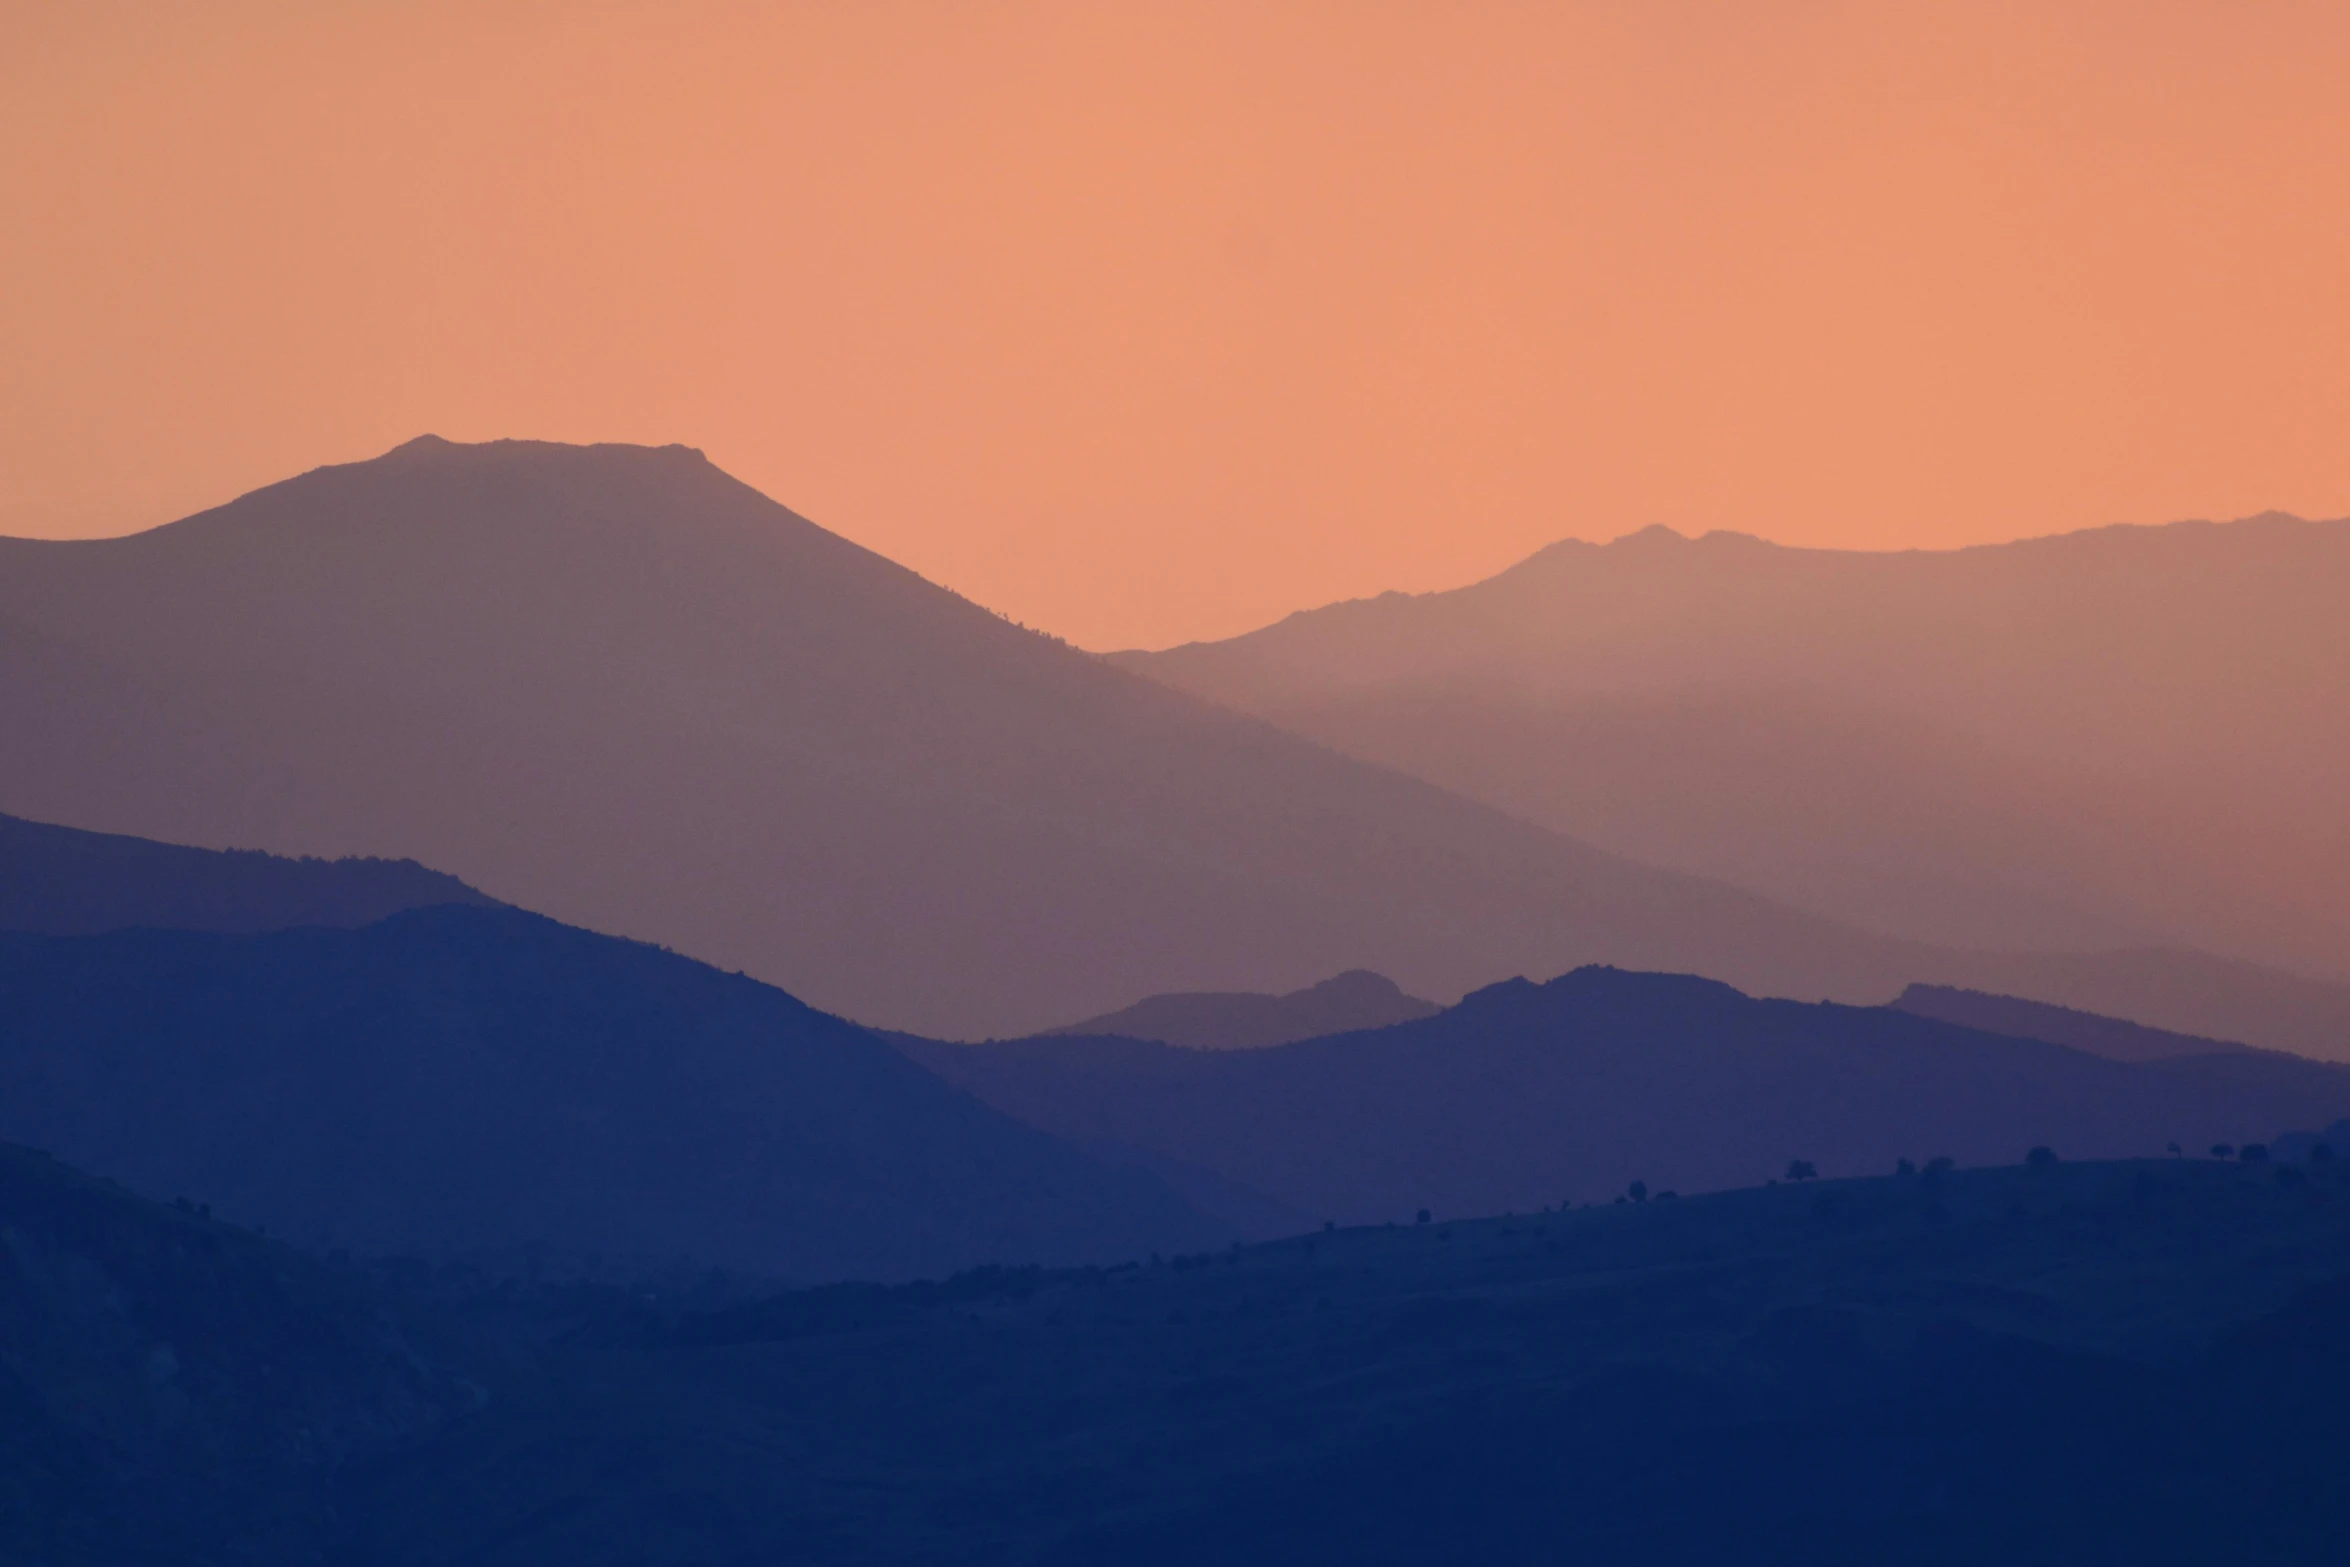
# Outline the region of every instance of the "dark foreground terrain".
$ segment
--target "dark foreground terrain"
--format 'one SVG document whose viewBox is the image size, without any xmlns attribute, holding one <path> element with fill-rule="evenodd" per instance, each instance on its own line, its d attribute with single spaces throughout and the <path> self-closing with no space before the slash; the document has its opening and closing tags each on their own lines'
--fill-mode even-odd
<svg viewBox="0 0 2350 1567">
<path fill-rule="evenodd" d="M 7 1300 L 31 1299 L 26 1279 L 68 1280 L 103 1311 L 1 1316 L 0 1379 L 13 1478 L 0 1494 L 0 1560 L 36 1562 L 667 1563 L 880 1562 L 2333 1562 L 2350 1527 L 2350 1180 L 2341 1167 L 2179 1161 L 1945 1171 L 1459 1222 L 1355 1229 L 1111 1270 L 970 1273 L 938 1285 L 840 1286 L 701 1309 L 594 1287 L 477 1289 L 422 1270 L 340 1270 L 19 1157 L 0 1183 Z M 83 1473 L 134 1458 L 149 1506 L 129 1514 L 26 1460 L 68 1450 Z M 320 1315 L 308 1371 L 267 1364 L 301 1310 Z M 140 1313 L 192 1292 L 212 1303 L 201 1320 L 145 1327 Z"/>
</svg>

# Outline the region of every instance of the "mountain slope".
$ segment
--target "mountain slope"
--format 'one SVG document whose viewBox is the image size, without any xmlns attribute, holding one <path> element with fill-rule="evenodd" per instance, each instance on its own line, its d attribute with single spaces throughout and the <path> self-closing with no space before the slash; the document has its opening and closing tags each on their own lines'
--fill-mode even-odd
<svg viewBox="0 0 2350 1567">
<path fill-rule="evenodd" d="M 2156 1029 L 2069 1008 L 1942 986 L 1912 985 L 1891 1005 L 1896 1009 L 1975 1030 L 2044 1041 L 2116 1060 L 2142 1062 L 2188 1056 L 2243 1052 L 2247 1046 Z"/>
<path fill-rule="evenodd" d="M 1882 1000 L 1919 974 L 1904 952 L 1714 885 L 1644 869 L 1174 692 L 1004 621 L 775 505 L 684 448 L 455 445 L 425 437 L 371 462 L 318 470 L 150 533 L 103 541 L 0 540 L 0 731 L 0 810 L 186 842 L 255 844 L 286 853 L 410 855 L 566 922 L 667 944 L 876 1024 L 959 1037 L 1024 1033 L 1166 991 L 1290 989 L 1347 967 L 1376 967 L 1414 993 L 1449 998 L 1501 975 L 1600 960 L 1707 971 L 1761 990 Z"/>
<path fill-rule="evenodd" d="M 409 1440 L 479 1406 L 481 1390 L 457 1372 L 429 1325 L 423 1334 L 367 1282 L 195 1212 L 165 1209 L 24 1148 L 0 1146 L 0 1555 L 23 1562 L 276 1560 L 287 1544 L 323 1529 L 327 1513 L 316 1492 L 331 1471 Z"/>
<path fill-rule="evenodd" d="M 2337 1063 L 2350 1062 L 2350 985 L 2325 983 L 2253 964 L 2180 949 L 2141 948 L 2082 954 L 1937 952 L 1921 954 L 1912 971 L 1917 981 L 2024 999 L 2175 1033 L 2290 1052 Z"/>
<path fill-rule="evenodd" d="M 312 1246 L 471 1261 L 497 1269 L 639 1275 L 684 1260 L 772 1278 L 903 1277 L 989 1262 L 1111 1260 L 1225 1234 L 1140 1170 L 1103 1164 L 978 1104 L 861 1030 L 766 986 L 665 953 L 506 909 L 442 905 L 352 931 L 305 929 L 251 936 L 140 930 L 79 937 L 0 935 L 0 1137 L 34 1145 L 154 1198 L 189 1197 Z"/>
<path fill-rule="evenodd" d="M 1434 1004 L 1405 994 L 1383 976 L 1358 969 L 1281 996 L 1252 993 L 1197 993 L 1153 996 L 1122 1010 L 1044 1032 L 1050 1035 L 1086 1035 L 1141 1039 L 1190 1048 L 1255 1048 L 1418 1019 L 1441 1010 Z"/>
<path fill-rule="evenodd" d="M 2273 515 L 2235 523 L 2112 528 L 1993 547 L 1884 554 L 1784 548 L 1728 532 L 1688 540 L 1656 527 L 1604 546 L 1558 543 L 1495 578 L 1456 591 L 1335 604 L 1222 643 L 1119 656 L 1120 664 L 1615 851 L 1723 879 L 1866 926 L 1941 944 L 1996 949 L 2185 945 L 2350 980 L 2350 839 L 2340 831 L 2339 781 L 2350 768 L 2342 695 L 2350 684 L 2350 520 L 2316 523 Z"/>
<path fill-rule="evenodd" d="M 455 878 L 402 859 L 291 860 L 256 851 L 223 853 L 0 816 L 0 930 L 61 934 L 144 927 L 250 932 L 310 925 L 353 928 L 410 908 L 450 903 L 490 906 L 494 901 Z"/>
<path fill-rule="evenodd" d="M 1725 1187 L 1773 1176 L 1800 1157 L 1827 1174 L 1866 1174 L 1946 1154 L 1966 1163 L 2011 1162 L 2036 1143 L 2090 1158 L 2159 1155 L 2171 1141 L 2190 1148 L 2260 1139 L 2350 1110 L 2350 1069 L 2249 1052 L 2135 1066 L 2036 1041 L 1972 1031 L 1890 1009 L 1754 1000 L 1708 980 L 1587 968 L 1540 986 L 1520 980 L 1488 988 L 1432 1019 L 1242 1053 L 1193 1051 L 1134 1041 L 1046 1038 L 976 1046 L 905 1046 L 921 1061 L 1022 1120 L 1068 1137 L 1127 1144 L 1207 1168 L 1306 1212 L 1350 1222 L 1405 1218 L 1421 1207 L 1456 1215 L 1606 1198 L 1634 1179 L 1681 1190 Z"/>
</svg>

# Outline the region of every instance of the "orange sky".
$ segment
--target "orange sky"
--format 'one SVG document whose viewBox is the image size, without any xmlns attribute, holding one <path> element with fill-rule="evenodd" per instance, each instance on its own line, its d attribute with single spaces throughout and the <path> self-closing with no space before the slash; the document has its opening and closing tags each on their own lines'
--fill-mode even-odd
<svg viewBox="0 0 2350 1567">
<path fill-rule="evenodd" d="M 1226 634 L 1332 597 L 1466 582 L 1563 535 L 1605 538 L 1654 521 L 1869 548 L 1996 539 L 2111 521 L 2350 508 L 2350 3 L 1716 4 L 891 4 L 0 4 L 0 532 L 71 535 L 143 528 L 309 466 L 370 455 L 415 434 L 684 441 L 809 516 L 1027 622 L 1103 647 Z"/>
</svg>

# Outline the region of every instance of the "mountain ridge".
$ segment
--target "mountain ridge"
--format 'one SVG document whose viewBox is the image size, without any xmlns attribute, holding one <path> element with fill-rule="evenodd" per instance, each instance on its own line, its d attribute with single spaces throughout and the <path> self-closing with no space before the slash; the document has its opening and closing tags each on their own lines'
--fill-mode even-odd
<svg viewBox="0 0 2350 1567">
<path fill-rule="evenodd" d="M 1879 1003 L 1913 981 L 1964 983 L 2286 1049 L 2350 1050 L 2350 991 L 2301 990 L 2232 970 L 2217 1019 L 2180 1013 L 2168 966 L 2103 965 L 2104 981 L 2019 979 L 2005 961 L 1879 937 L 1729 885 L 1600 849 L 1028 632 L 768 500 L 688 448 L 432 443 L 305 474 L 144 534 L 97 541 L 0 540 L 0 726 L 26 742 L 0 751 L 0 809 L 90 829 L 291 853 L 412 857 L 569 923 L 687 951 L 873 1025 L 950 1038 L 1011 1037 L 1174 991 L 1287 991 L 1339 970 L 1368 967 L 1441 1002 L 1509 972 L 1553 974 L 1591 962 L 1710 973 L 1757 992 Z"/>
<path fill-rule="evenodd" d="M 1245 992 L 1172 993 L 1149 997 L 1115 1012 L 1042 1031 L 1042 1037 L 1077 1035 L 1135 1038 L 1195 1048 L 1254 1048 L 1416 1019 L 1442 1010 L 1433 1003 L 1404 994 L 1391 980 L 1367 970 L 1351 970 L 1303 989 L 1280 995 Z"/>
<path fill-rule="evenodd" d="M 2038 1143 L 2075 1157 L 2158 1157 L 2166 1147 L 2255 1140 L 2350 1109 L 2350 1068 L 2255 1052 L 2129 1064 L 2039 1040 L 1973 1030 L 1895 1009 L 1753 998 L 1715 979 L 1589 967 L 1540 984 L 1520 978 L 1482 988 L 1433 1018 L 1248 1051 L 1201 1051 L 1130 1040 L 1043 1037 L 978 1046 L 898 1042 L 918 1059 L 1024 1121 L 1075 1139 L 1113 1140 L 1209 1169 L 1297 1209 L 1350 1223 L 1404 1220 L 1424 1206 L 1440 1214 L 1534 1210 L 1561 1201 L 1604 1200 L 1634 1179 L 1687 1192 L 1761 1181 L 1802 1158 L 1824 1175 L 1864 1175 L 1947 1154 L 1966 1164 L 2011 1161 Z"/>
<path fill-rule="evenodd" d="M 127 835 L 94 833 L 0 815 L 0 930 L 62 935 L 141 926 L 246 933 L 304 925 L 357 927 L 414 907 L 445 903 L 497 906 L 496 901 L 460 880 L 403 858 L 289 859 L 258 850 L 212 850 L 169 844 Z"/>
<path fill-rule="evenodd" d="M 2339 982 L 2350 978 L 2350 862 L 2331 826 L 2333 784 L 2350 760 L 2337 694 L 2350 684 L 2350 640 L 2334 607 L 2350 589 L 2350 522 L 2267 513 L 2239 521 L 2116 526 L 1959 550 L 1876 552 L 1786 547 L 1721 530 L 1693 540 L 1651 529 L 1604 545 L 1565 540 L 1468 587 L 1327 605 L 1225 641 L 1112 656 L 1126 666 L 1641 861 L 1714 877 L 1848 923 L 1941 947 L 2061 951 L 2187 946 Z"/>
<path fill-rule="evenodd" d="M 2039 1039 L 2119 1060 L 2146 1061 L 2186 1056 L 2244 1052 L 2252 1048 L 2238 1043 L 2156 1029 L 2084 1011 L 1950 987 L 1913 984 L 1890 1004 L 1893 1008 L 1982 1031 Z"/>
<path fill-rule="evenodd" d="M 187 1197 L 316 1249 L 417 1257 L 523 1276 L 657 1277 L 684 1264 L 765 1279 L 904 1278 L 986 1263 L 1109 1261 L 1229 1235 L 1136 1165 L 1097 1159 L 982 1105 L 862 1029 L 772 988 L 653 947 L 577 930 L 517 909 L 439 904 L 351 930 L 311 927 L 253 934 L 135 929 L 80 936 L 0 935 L 0 1138 L 39 1147 L 156 1200 Z"/>
<path fill-rule="evenodd" d="M 1506 970 L 1610 957 L 1698 966 L 1800 989 L 1894 989 L 1909 975 L 1873 945 L 1745 894 L 1641 867 L 1131 675 L 1000 618 L 793 514 L 683 449 L 433 444 L 311 472 L 145 534 L 101 541 L 0 541 L 0 629 L 52 655 L 0 658 L 0 717 L 36 742 L 0 755 L 0 809 L 183 842 L 248 842 L 286 853 L 411 855 L 564 920 L 690 951 L 878 1025 L 963 1037 L 1020 1033 L 1176 989 L 1283 990 L 1346 967 L 1375 967 L 1422 993 L 1455 994 Z"/>
</svg>

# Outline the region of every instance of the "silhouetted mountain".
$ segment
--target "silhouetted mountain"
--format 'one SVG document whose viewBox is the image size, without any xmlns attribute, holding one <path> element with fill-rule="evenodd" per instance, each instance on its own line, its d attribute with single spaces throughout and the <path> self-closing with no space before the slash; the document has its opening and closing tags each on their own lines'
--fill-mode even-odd
<svg viewBox="0 0 2350 1567">
<path fill-rule="evenodd" d="M 1456 591 L 1342 602 L 1225 642 L 1118 656 L 1120 664 L 1621 854 L 1735 883 L 1863 926 L 1938 944 L 1995 950 L 2189 946 L 2350 981 L 2350 839 L 2337 830 L 2350 737 L 2340 711 L 2350 664 L 2350 520 L 2314 523 L 2274 514 L 2235 523 L 2109 528 L 1985 548 L 1877 553 L 1785 548 L 1729 532 L 1688 539 L 1655 527 L 1603 546 L 1560 542 L 1494 578 Z"/>
<path fill-rule="evenodd" d="M 930 1284 L 839 1284 L 697 1311 L 605 1289 L 394 1292 L 388 1280 L 296 1265 L 205 1276 L 207 1299 L 277 1301 L 299 1282 L 318 1315 L 263 1309 L 199 1341 L 242 1350 L 227 1379 L 267 1405 L 288 1345 L 389 1337 L 338 1304 L 357 1293 L 397 1321 L 460 1319 L 477 1411 L 411 1427 L 398 1449 L 295 1473 L 229 1454 L 97 1494 L 60 1484 L 51 1448 L 6 1471 L 0 1554 L 8 1560 L 618 1567 L 646 1563 L 1378 1563 L 2073 1564 L 2077 1567 L 2331 1561 L 2349 1524 L 2350 1394 L 2350 1168 L 2072 1162 L 1759 1189 L 1569 1213 L 1345 1230 L 1118 1270 L 981 1269 Z M 116 1318 L 82 1309 L 54 1319 L 103 1391 L 77 1407 L 138 1411 L 154 1336 L 143 1325 L 115 1352 Z M 166 1268 L 136 1276 L 86 1251 L 58 1273 L 179 1287 Z M 361 1396 L 328 1409 L 369 1408 L 367 1378 L 310 1349 Z M 396 1389 L 405 1371 L 396 1343 L 373 1369 Z M 190 1223 L 188 1246 L 238 1246 Z"/>
<path fill-rule="evenodd" d="M 2048 1004 L 1942 986 L 1912 985 L 1891 1005 L 1899 1010 L 1984 1032 L 2046 1041 L 2114 1060 L 2141 1062 L 2179 1057 L 2248 1051 L 2245 1045 L 2149 1028 L 2127 1021 Z"/>
<path fill-rule="evenodd" d="M 1635 1180 L 1689 1192 L 1772 1177 L 1798 1158 L 1834 1175 L 1890 1169 L 1898 1158 L 2004 1162 L 2041 1143 L 2078 1157 L 2113 1158 L 2253 1139 L 2350 1112 L 2350 1069 L 2253 1051 L 2132 1065 L 2037 1041 L 1969 1030 L 1890 1009 L 1753 1000 L 1718 982 L 1587 968 L 1540 986 L 1520 980 L 1489 988 L 1429 1020 L 1258 1050 L 1215 1053 L 1126 1040 L 1046 1037 L 991 1045 L 904 1045 L 919 1060 L 1021 1120 L 1068 1137 L 1138 1147 L 1209 1169 L 1308 1213 L 1349 1222 L 1528 1208 L 1605 1197 Z"/>
<path fill-rule="evenodd" d="M 312 1246 L 472 1261 L 497 1269 L 633 1276 L 683 1260 L 771 1278 L 902 1277 L 984 1262 L 1107 1260 L 1229 1235 L 1142 1170 L 1106 1165 L 988 1109 L 861 1030 L 748 978 L 513 910 L 441 905 L 351 931 L 307 929 L 259 935 L 134 931 L 80 937 L 0 936 L 0 1136 L 37 1145 L 154 1198 L 188 1197 Z"/>
<path fill-rule="evenodd" d="M 257 851 L 211 851 L 0 816 L 0 930 L 70 935 L 134 927 L 253 932 L 302 926 L 356 927 L 406 909 L 448 903 L 490 906 L 495 902 L 455 878 L 400 859 L 292 860 Z"/>
<path fill-rule="evenodd" d="M 1045 1035 L 1089 1035 L 1142 1039 L 1191 1048 L 1218 1049 L 1263 1047 L 1331 1034 L 1378 1027 L 1433 1015 L 1441 1009 L 1434 1003 L 1404 994 L 1391 980 L 1369 971 L 1353 970 L 1284 996 L 1255 993 L 1196 993 L 1152 996 L 1125 1009 L 1053 1030 Z"/>
<path fill-rule="evenodd" d="M 167 1209 L 80 1174 L 37 1152 L 0 1144 L 0 1501 L 0 1557 L 16 1562 L 271 1560 L 324 1523 L 318 1492 L 326 1476 L 479 1406 L 482 1390 L 449 1364 L 450 1345 L 422 1336 L 365 1281 L 196 1212 Z"/>
<path fill-rule="evenodd" d="M 426 437 L 371 462 L 319 470 L 150 533 L 110 541 L 0 541 L 0 807 L 91 828 L 308 854 L 409 854 L 567 922 L 662 943 L 769 980 L 860 1020 L 954 1037 L 1025 1033 L 1161 992 L 1283 991 L 1352 966 L 1376 967 L 1414 993 L 1448 999 L 1499 976 L 1602 961 L 1712 973 L 1759 991 L 1879 1001 L 1913 979 L 1944 979 L 1915 953 L 1708 883 L 1651 871 L 1185 696 L 1005 621 L 780 508 L 684 448 L 456 445 Z"/>
</svg>

